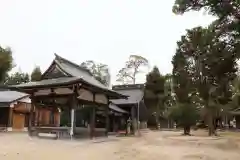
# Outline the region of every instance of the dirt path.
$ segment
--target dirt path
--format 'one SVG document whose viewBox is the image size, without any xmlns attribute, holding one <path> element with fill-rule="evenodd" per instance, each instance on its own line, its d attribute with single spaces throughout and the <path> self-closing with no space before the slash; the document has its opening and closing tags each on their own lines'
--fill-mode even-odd
<svg viewBox="0 0 240 160">
<path fill-rule="evenodd" d="M 0 160 L 53 160 L 51 159 L 64 160 L 68 159 L 71 160 L 104 160 L 108 159 L 115 160 L 158 160 L 162 159 L 167 160 L 230 160 L 240 160 L 240 142 L 231 138 L 219 137 L 221 138 L 198 137 L 187 137 L 179 136 L 181 133 L 173 132 L 150 132 L 145 134 L 140 138 L 133 137 L 115 138 L 111 137 L 107 139 L 105 138 L 92 141 L 88 140 L 80 140 L 76 141 L 64 140 L 47 140 L 34 138 L 32 139 L 24 134 L 0 134 Z"/>
</svg>

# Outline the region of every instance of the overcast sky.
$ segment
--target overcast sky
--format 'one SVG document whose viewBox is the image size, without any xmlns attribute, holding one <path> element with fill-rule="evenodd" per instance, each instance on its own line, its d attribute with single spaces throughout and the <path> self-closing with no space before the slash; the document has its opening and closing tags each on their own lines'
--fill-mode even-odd
<svg viewBox="0 0 240 160">
<path fill-rule="evenodd" d="M 86 60 L 92 60 L 107 64 L 110 68 L 112 79 L 112 83 L 115 83 L 116 75 L 119 69 L 123 67 L 130 54 L 137 54 L 143 56 L 149 60 L 151 67 L 157 65 L 163 74 L 170 73 L 172 69 L 171 60 L 176 48 L 176 41 L 179 40 L 181 35 L 185 33 L 185 29 L 201 25 L 206 27 L 214 18 L 200 13 L 189 13 L 182 16 L 177 16 L 172 13 L 172 6 L 175 0 L 1 0 L 0 13 L 0 18 L 1 22 L 0 29 L 0 45 L 4 46 L 8 46 L 12 48 L 15 62 L 17 66 L 14 70 L 20 69 L 24 72 L 31 72 L 35 65 L 39 65 L 43 71 L 49 66 L 54 57 L 54 52 L 63 57 L 75 62 L 79 64 Z M 139 82 L 145 79 L 143 75 Z"/>
</svg>

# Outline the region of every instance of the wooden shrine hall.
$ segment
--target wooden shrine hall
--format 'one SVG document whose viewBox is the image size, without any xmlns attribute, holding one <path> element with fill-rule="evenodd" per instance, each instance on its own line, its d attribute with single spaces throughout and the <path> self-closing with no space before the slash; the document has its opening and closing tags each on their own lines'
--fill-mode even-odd
<svg viewBox="0 0 240 160">
<path fill-rule="evenodd" d="M 76 129 L 76 124 L 75 126 L 76 118 L 75 114 L 76 109 L 80 108 L 84 105 L 92 105 L 90 118 L 89 122 L 90 128 L 90 137 L 95 137 L 95 131 L 96 111 L 98 107 L 104 108 L 105 118 L 106 116 L 105 129 L 105 134 L 108 135 L 109 125 L 109 107 L 110 99 L 124 99 L 128 97 L 110 89 L 105 86 L 95 79 L 93 75 L 86 69 L 70 61 L 55 54 L 55 58 L 52 63 L 42 76 L 42 80 L 40 81 L 11 86 L 9 86 L 10 89 L 20 91 L 29 94 L 32 102 L 29 119 L 29 126 L 28 130 L 30 135 L 34 135 L 33 133 L 47 132 L 56 133 L 65 132 L 63 131 L 69 132 L 70 136 L 74 137 Z M 37 122 L 38 120 L 38 116 L 34 115 L 36 109 L 43 107 L 53 111 L 59 110 L 68 110 L 71 118 L 71 123 L 70 127 L 50 126 L 39 126 Z"/>
</svg>

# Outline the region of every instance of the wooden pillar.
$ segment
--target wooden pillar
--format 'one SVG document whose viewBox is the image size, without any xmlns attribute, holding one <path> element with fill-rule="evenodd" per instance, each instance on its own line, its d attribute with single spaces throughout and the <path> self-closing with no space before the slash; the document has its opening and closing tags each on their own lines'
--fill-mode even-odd
<svg viewBox="0 0 240 160">
<path fill-rule="evenodd" d="M 109 102 L 105 109 L 106 122 L 105 131 L 105 135 L 108 136 L 109 128 Z"/>
<path fill-rule="evenodd" d="M 71 111 L 71 128 L 70 132 L 71 138 L 75 135 L 76 131 L 76 111 L 78 103 L 77 98 L 74 94 L 72 98 Z"/>
<path fill-rule="evenodd" d="M 91 120 L 90 125 L 90 138 L 93 138 L 95 135 L 95 125 L 96 113 L 96 109 L 94 105 L 92 108 L 91 118 L 90 122 Z"/>
<path fill-rule="evenodd" d="M 236 122 L 236 128 L 239 129 L 240 129 L 240 116 L 238 115 L 235 116 Z"/>
<path fill-rule="evenodd" d="M 54 125 L 58 127 L 60 126 L 60 109 L 58 108 L 57 107 L 57 111 L 54 112 Z"/>
<path fill-rule="evenodd" d="M 74 124 L 73 128 L 74 136 L 76 133 L 76 127 L 77 115 L 76 116 L 78 105 L 77 100 L 74 108 Z"/>
<path fill-rule="evenodd" d="M 225 128 L 228 129 L 229 129 L 229 125 L 228 116 L 226 114 L 225 119 Z"/>
<path fill-rule="evenodd" d="M 171 121 L 168 117 L 168 129 L 172 128 L 171 127 Z"/>
<path fill-rule="evenodd" d="M 117 131 L 116 126 L 116 122 L 115 115 L 113 114 L 110 119 L 110 120 L 112 123 L 111 122 L 112 127 L 112 131 L 115 132 Z"/>
<path fill-rule="evenodd" d="M 70 133 L 71 139 L 74 135 L 74 119 L 75 113 L 74 108 L 71 108 L 71 126 Z"/>
<path fill-rule="evenodd" d="M 136 107 L 134 106 L 131 107 L 131 111 L 132 125 L 132 133 L 135 134 L 136 130 L 137 121 L 136 116 Z"/>
<path fill-rule="evenodd" d="M 34 118 L 35 120 L 34 113 L 34 104 L 35 102 L 33 97 L 31 97 L 31 106 L 30 110 L 29 119 L 28 132 L 31 137 L 32 135 L 32 133 L 34 125 Z"/>
<path fill-rule="evenodd" d="M 38 109 L 36 110 L 37 116 L 37 126 L 41 125 L 40 124 L 40 116 L 41 112 L 40 114 L 40 109 Z"/>
<path fill-rule="evenodd" d="M 90 138 L 92 139 L 95 135 L 95 128 L 96 114 L 96 109 L 94 105 L 92 108 L 92 112 L 90 118 Z M 93 95 L 93 102 L 95 102 L 95 92 Z"/>
<path fill-rule="evenodd" d="M 13 117 L 13 108 L 11 107 L 10 106 L 9 111 L 8 122 L 7 127 L 12 127 L 13 121 L 12 123 Z"/>
</svg>

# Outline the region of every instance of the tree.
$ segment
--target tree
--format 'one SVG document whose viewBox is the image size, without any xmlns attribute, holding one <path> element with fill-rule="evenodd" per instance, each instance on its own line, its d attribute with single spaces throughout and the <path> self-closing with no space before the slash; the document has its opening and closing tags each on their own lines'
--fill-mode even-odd
<svg viewBox="0 0 240 160">
<path fill-rule="evenodd" d="M 26 73 L 18 72 L 13 73 L 15 74 L 8 75 L 6 76 L 4 84 L 9 85 L 18 85 L 16 84 L 26 83 L 30 81 L 29 75 Z"/>
<path fill-rule="evenodd" d="M 40 81 L 41 79 L 42 73 L 40 67 L 38 67 L 38 66 L 34 68 L 31 74 L 31 81 Z"/>
<path fill-rule="evenodd" d="M 191 64 L 188 59 L 187 56 L 181 53 L 181 49 L 182 48 L 178 47 L 172 61 L 173 67 L 173 73 L 172 78 L 173 80 L 174 90 L 176 101 L 174 105 L 169 110 L 169 117 L 176 121 L 178 125 L 183 127 L 184 129 L 184 135 L 190 135 L 190 130 L 192 125 L 195 125 L 197 120 L 198 120 L 198 111 L 197 106 L 192 99 L 196 96 L 196 92 L 193 85 L 192 72 Z M 178 45 L 179 46 L 180 46 L 184 44 L 184 42 L 179 40 Z"/>
<path fill-rule="evenodd" d="M 193 10 L 199 10 L 203 8 L 211 14 L 215 15 L 218 19 L 210 25 L 208 29 L 202 30 L 200 29 L 198 33 L 198 41 L 195 40 L 195 46 L 192 45 L 192 49 L 195 54 L 196 69 L 198 69 L 196 80 L 197 87 L 199 91 L 200 95 L 205 103 L 205 109 L 207 110 L 209 125 L 209 135 L 215 134 L 214 121 L 214 117 L 219 111 L 220 107 L 226 107 L 229 100 L 231 96 L 231 91 L 230 86 L 233 79 L 235 75 L 235 62 L 240 56 L 240 11 L 240 0 L 229 0 L 225 1 L 213 0 L 204 0 L 200 1 L 196 0 L 191 0 L 184 1 L 180 0 L 176 0 L 172 11 L 178 14 L 182 14 L 188 11 Z M 201 45 L 196 43 L 201 41 Z M 220 62 L 221 66 L 218 66 Z M 194 32 L 196 36 L 196 32 Z"/>
<path fill-rule="evenodd" d="M 229 45 L 224 41 L 218 38 L 214 28 L 210 27 L 206 28 L 197 27 L 191 30 L 187 30 L 187 34 L 183 36 L 180 42 L 178 42 L 178 50 L 179 54 L 183 56 L 185 60 L 188 65 L 188 71 L 186 76 L 191 78 L 194 87 L 202 100 L 205 111 L 206 110 L 209 129 L 209 135 L 216 134 L 216 119 L 221 111 L 225 108 L 230 100 L 232 95 L 231 90 L 231 81 L 235 78 L 236 74 L 236 49 L 232 46 Z"/>
<path fill-rule="evenodd" d="M 0 45 L 0 83 L 3 83 L 4 80 L 7 75 L 7 72 L 11 70 L 13 67 L 13 61 L 12 52 L 10 48 L 2 48 Z"/>
<path fill-rule="evenodd" d="M 165 77 L 165 92 L 167 96 L 171 96 L 172 98 L 173 90 L 173 76 L 171 74 L 167 74 L 163 77 Z"/>
<path fill-rule="evenodd" d="M 176 0 L 174 5 L 173 7 L 173 11 L 176 13 L 183 13 L 192 10 L 198 11 L 203 8 L 207 10 L 209 13 L 217 16 L 222 19 L 223 18 L 230 18 L 231 15 L 234 18 L 238 18 L 240 15 L 240 4 L 239 0 L 228 0 L 224 1 L 216 0 L 200 0 L 202 1 L 196 0 L 186 0 L 184 1 L 180 0 Z"/>
<path fill-rule="evenodd" d="M 173 12 L 177 14 L 182 14 L 189 11 L 193 10 L 194 11 L 198 11 L 202 9 L 204 9 L 209 13 L 215 16 L 217 16 L 218 19 L 212 24 L 214 26 L 219 37 L 223 40 L 229 45 L 235 48 L 237 48 L 238 52 L 238 59 L 240 56 L 240 51 L 239 53 L 240 47 L 240 38 L 239 40 L 240 34 L 240 1 L 238 0 L 200 0 L 202 1 L 196 0 L 176 0 L 174 5 L 173 8 Z"/>
<path fill-rule="evenodd" d="M 170 117 L 175 121 L 177 122 L 178 126 L 182 126 L 184 129 L 184 135 L 191 135 L 190 132 L 190 130 L 191 126 L 195 125 L 197 121 L 199 118 L 199 112 L 197 108 L 191 104 L 187 103 L 183 104 L 179 103 L 179 104 L 174 106 L 170 108 L 169 112 L 169 117 Z"/>
<path fill-rule="evenodd" d="M 110 87 L 110 78 L 111 78 L 108 66 L 104 64 L 100 63 L 97 63 L 91 60 L 89 60 L 84 62 L 79 65 L 86 69 L 90 71 L 97 80 L 106 86 Z"/>
<path fill-rule="evenodd" d="M 155 113 L 155 114 L 157 129 L 159 129 L 160 124 L 159 119 L 163 112 L 165 108 L 164 102 L 165 98 L 165 77 L 162 75 L 160 73 L 157 67 L 154 67 L 152 71 L 146 76 L 146 81 L 144 95 L 144 100 L 150 111 Z M 151 114 L 153 114 L 152 112 Z"/>
<path fill-rule="evenodd" d="M 140 73 L 141 73 L 141 68 L 144 67 L 148 66 L 148 60 L 145 58 L 141 56 L 137 55 L 130 55 L 129 60 L 126 62 L 125 67 L 120 70 L 117 75 L 117 81 L 124 83 L 131 82 L 129 83 L 136 84 L 136 75 Z"/>
</svg>

